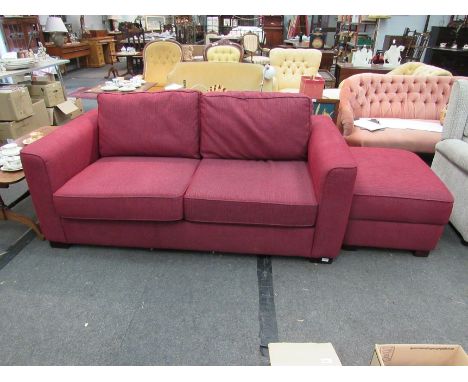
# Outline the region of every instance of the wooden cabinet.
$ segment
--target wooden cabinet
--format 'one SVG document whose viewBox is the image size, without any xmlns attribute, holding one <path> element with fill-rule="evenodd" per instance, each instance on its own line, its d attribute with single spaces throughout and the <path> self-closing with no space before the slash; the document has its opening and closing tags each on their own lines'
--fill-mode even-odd
<svg viewBox="0 0 468 382">
<path fill-rule="evenodd" d="M 271 48 L 278 46 L 283 44 L 284 22 L 284 16 L 263 16 L 263 28 L 266 38 L 266 47 Z"/>
<path fill-rule="evenodd" d="M 107 64 L 113 64 L 116 60 L 114 55 L 115 53 L 115 41 L 112 37 L 108 38 L 97 37 L 95 38 L 89 38 L 81 41 L 88 43 L 90 48 L 90 54 L 88 60 L 88 67 L 101 67 Z"/>
<path fill-rule="evenodd" d="M 2 17 L 0 19 L 0 23 L 3 33 L 8 51 L 15 51 L 33 49 L 37 48 L 40 41 L 44 45 L 44 40 L 40 23 L 37 16 L 9 17 Z"/>
</svg>

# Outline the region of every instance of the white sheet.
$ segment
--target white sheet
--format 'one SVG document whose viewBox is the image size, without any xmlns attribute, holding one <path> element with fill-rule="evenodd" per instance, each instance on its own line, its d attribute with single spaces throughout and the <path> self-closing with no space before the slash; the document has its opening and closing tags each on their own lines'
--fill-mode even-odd
<svg viewBox="0 0 468 382">
<path fill-rule="evenodd" d="M 407 129 L 424 131 L 433 132 L 442 132 L 443 127 L 440 122 L 434 121 L 427 121 L 406 119 L 390 118 L 379 118 L 373 119 L 378 121 L 378 123 L 370 121 L 372 118 L 361 118 L 354 122 L 355 125 L 366 130 L 373 131 L 387 128 L 396 129 Z"/>
</svg>

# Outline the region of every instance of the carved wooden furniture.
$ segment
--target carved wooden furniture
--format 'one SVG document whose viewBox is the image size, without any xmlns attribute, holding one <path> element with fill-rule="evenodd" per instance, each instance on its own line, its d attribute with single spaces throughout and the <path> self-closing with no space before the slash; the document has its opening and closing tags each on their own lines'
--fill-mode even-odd
<svg viewBox="0 0 468 382">
<path fill-rule="evenodd" d="M 265 39 L 265 43 L 266 47 L 271 48 L 277 47 L 283 43 L 283 36 L 284 16 L 263 16 L 263 28 L 266 40 Z"/>
<path fill-rule="evenodd" d="M 9 17 L 4 17 L 0 17 L 0 22 L 8 51 L 15 51 L 33 49 L 38 47 L 38 43 L 40 42 L 44 45 L 44 40 L 42 30 L 37 16 Z"/>
<path fill-rule="evenodd" d="M 71 43 L 65 44 L 61 47 L 53 45 L 49 45 L 46 47 L 48 55 L 59 57 L 59 58 L 71 60 L 72 59 L 76 59 L 78 68 L 81 66 L 88 67 L 88 58 L 90 54 L 90 47 L 88 43 L 79 42 L 81 43 Z"/>
<path fill-rule="evenodd" d="M 88 43 L 90 48 L 90 55 L 88 61 L 88 67 L 93 67 L 93 68 L 105 66 L 107 64 L 113 64 L 116 60 L 114 55 L 116 50 L 115 49 L 115 40 L 111 37 L 93 37 L 91 38 L 83 39 L 82 42 Z"/>
</svg>

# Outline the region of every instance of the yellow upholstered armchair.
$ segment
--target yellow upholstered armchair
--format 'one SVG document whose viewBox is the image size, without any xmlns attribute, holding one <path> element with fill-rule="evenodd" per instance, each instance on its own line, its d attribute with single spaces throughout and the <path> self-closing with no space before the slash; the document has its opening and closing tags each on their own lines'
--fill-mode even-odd
<svg viewBox="0 0 468 382">
<path fill-rule="evenodd" d="M 421 62 L 408 62 L 401 65 L 392 70 L 387 74 L 394 75 L 405 75 L 428 76 L 452 76 L 452 73 L 444 69 L 434 66 L 425 64 Z"/>
<path fill-rule="evenodd" d="M 243 48 L 238 44 L 232 42 L 228 40 L 221 40 L 207 45 L 204 52 L 204 57 L 205 61 L 218 62 L 241 62 L 243 57 Z"/>
<path fill-rule="evenodd" d="M 286 92 L 299 92 L 300 84 L 302 76 L 312 76 L 317 74 L 320 66 L 322 53 L 316 49 L 289 49 L 275 48 L 270 51 L 270 63 L 276 70 L 276 87 L 275 91 Z"/>
<path fill-rule="evenodd" d="M 171 71 L 177 63 L 182 61 L 182 50 L 181 46 L 178 42 L 170 40 L 165 41 L 155 41 L 146 45 L 143 51 L 143 64 L 144 62 L 143 78 L 148 82 L 156 82 L 158 85 L 163 86 L 167 84 L 167 74 Z"/>
</svg>

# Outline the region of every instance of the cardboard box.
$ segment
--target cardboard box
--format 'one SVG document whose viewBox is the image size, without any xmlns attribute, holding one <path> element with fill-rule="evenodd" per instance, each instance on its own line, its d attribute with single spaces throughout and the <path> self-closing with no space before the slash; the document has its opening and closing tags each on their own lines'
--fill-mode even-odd
<svg viewBox="0 0 468 382">
<path fill-rule="evenodd" d="M 388 344 L 384 345 L 376 345 L 371 363 L 371 366 L 468 366 L 468 356 L 460 345 L 432 344 Z"/>
<path fill-rule="evenodd" d="M 24 135 L 28 134 L 34 130 L 44 126 L 49 126 L 49 118 L 45 106 L 44 99 L 34 100 L 34 102 L 32 105 L 33 111 L 33 115 L 24 119 L 20 121 L 14 121 L 0 122 L 0 139 L 3 140 L 12 139 L 16 139 Z"/>
<path fill-rule="evenodd" d="M 50 126 L 48 113 L 43 99 L 35 99 L 37 100 L 33 100 L 33 115 L 31 116 L 32 120 L 32 125 L 36 127 L 34 129 L 46 126 Z"/>
<path fill-rule="evenodd" d="M 268 346 L 271 366 L 341 366 L 341 363 L 331 343 L 270 343 Z"/>
<path fill-rule="evenodd" d="M 53 125 L 59 126 L 64 124 L 74 119 L 83 113 L 83 107 L 81 99 L 77 98 L 69 98 L 69 99 L 53 108 Z"/>
<path fill-rule="evenodd" d="M 46 81 L 37 81 L 32 83 L 28 87 L 30 95 L 33 97 L 40 97 L 44 99 L 46 107 L 53 107 L 65 101 L 65 97 L 63 91 L 61 83 L 57 81 L 52 82 Z"/>
<path fill-rule="evenodd" d="M 0 87 L 0 121 L 20 121 L 32 115 L 33 111 L 31 98 L 26 87 L 20 86 L 6 86 L 4 87 Z"/>
</svg>

